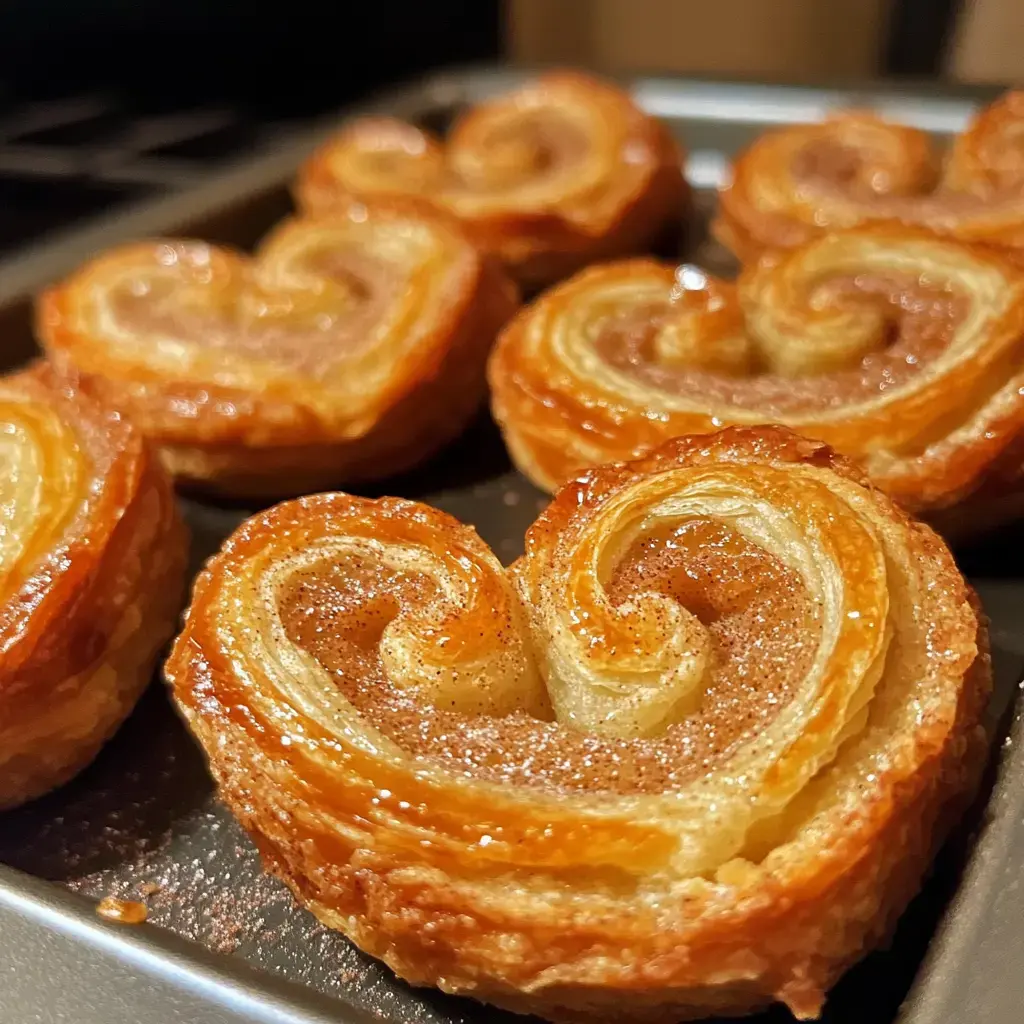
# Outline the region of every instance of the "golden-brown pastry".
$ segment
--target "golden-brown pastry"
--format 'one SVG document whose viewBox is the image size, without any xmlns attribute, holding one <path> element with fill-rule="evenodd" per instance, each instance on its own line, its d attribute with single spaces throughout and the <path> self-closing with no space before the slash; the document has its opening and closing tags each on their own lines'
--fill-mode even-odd
<svg viewBox="0 0 1024 1024">
<path fill-rule="evenodd" d="M 269 236 L 254 259 L 203 242 L 170 240 L 131 244 L 101 255 L 40 299 L 38 331 L 52 361 L 81 375 L 109 405 L 126 412 L 155 441 L 176 479 L 235 496 L 281 495 L 386 476 L 414 465 L 457 435 L 485 398 L 484 365 L 496 331 L 516 307 L 515 287 L 497 264 L 477 252 L 455 220 L 423 204 L 404 202 L 350 203 L 326 218 L 287 221 Z"/>
<path fill-rule="evenodd" d="M 1009 514 L 1021 503 L 1024 430 L 1024 272 L 1015 264 L 982 248 L 897 226 L 873 226 L 824 237 L 744 270 L 735 284 L 714 278 L 697 268 L 637 260 L 594 267 L 540 296 L 508 325 L 495 348 L 489 371 L 494 411 L 515 462 L 535 484 L 550 491 L 586 467 L 648 449 L 669 437 L 734 424 L 780 422 L 862 460 L 872 480 L 915 511 L 934 513 L 974 497 Z"/>
<path fill-rule="evenodd" d="M 672 1021 L 745 1011 L 781 999 L 801 1018 L 814 1017 L 836 976 L 888 934 L 977 776 L 985 747 L 979 720 L 991 684 L 986 627 L 945 545 L 821 444 L 766 426 L 673 440 L 642 461 L 599 468 L 564 489 L 528 532 L 526 555 L 506 571 L 471 528 L 416 502 L 323 494 L 280 505 L 245 522 L 203 572 L 166 671 L 180 707 L 207 754 L 222 796 L 254 838 L 268 868 L 285 880 L 302 904 L 409 980 L 564 1021 Z"/>
<path fill-rule="evenodd" d="M 119 414 L 102 410 L 92 399 L 43 365 L 0 380 L 0 656 L 0 808 L 14 806 L 54 788 L 81 770 L 122 722 L 149 681 L 159 649 L 173 633 L 184 587 L 186 536 L 175 507 L 170 480 L 141 437 Z"/>
<path fill-rule="evenodd" d="M 798 246 L 823 233 L 873 222 L 895 220 L 965 240 L 1018 249 L 1024 247 L 1024 152 L 1019 145 L 1024 128 L 1024 92 L 1011 92 L 980 112 L 966 131 L 956 138 L 943 169 L 924 131 L 892 123 L 868 112 L 840 112 L 818 123 L 787 126 L 764 134 L 734 160 L 730 182 L 722 188 L 714 234 L 746 262 L 768 250 Z"/>
<path fill-rule="evenodd" d="M 578 73 L 554 71 L 514 91 L 473 108 L 458 120 L 443 143 L 414 125 L 388 118 L 356 119 L 306 163 L 294 187 L 301 206 L 317 212 L 355 195 L 424 195 L 460 218 L 478 244 L 501 257 L 515 277 L 528 288 L 548 284 L 595 260 L 639 252 L 682 217 L 689 194 L 682 172 L 682 153 L 663 125 L 637 108 L 628 95 L 616 87 Z"/>
</svg>

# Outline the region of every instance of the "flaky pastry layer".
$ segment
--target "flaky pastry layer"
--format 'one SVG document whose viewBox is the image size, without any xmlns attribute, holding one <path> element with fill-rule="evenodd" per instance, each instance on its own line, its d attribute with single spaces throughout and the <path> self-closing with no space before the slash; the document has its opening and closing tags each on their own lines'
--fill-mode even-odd
<svg viewBox="0 0 1024 1024">
<path fill-rule="evenodd" d="M 1016 249 L 1024 248 L 1024 164 L 1018 140 L 1024 127 L 1024 93 L 1012 91 L 978 113 L 966 131 L 956 137 L 943 167 L 924 131 L 893 123 L 865 111 L 839 112 L 818 123 L 787 126 L 764 134 L 734 160 L 729 182 L 720 190 L 718 215 L 713 226 L 714 234 L 743 260 L 750 261 L 769 250 L 798 246 L 824 233 L 875 222 L 896 221 L 969 241 Z"/>
<path fill-rule="evenodd" d="M 977 776 L 985 747 L 979 720 L 991 686 L 986 627 L 948 549 L 930 529 L 913 521 L 826 447 L 775 427 L 676 439 L 643 460 L 599 468 L 564 488 L 528 532 L 525 556 L 505 570 L 472 529 L 417 502 L 323 494 L 280 505 L 245 522 L 204 570 L 166 670 L 179 707 L 205 750 L 223 798 L 253 836 L 267 864 L 319 918 L 408 979 L 557 1020 L 667 1021 L 741 1012 L 781 999 L 801 1018 L 814 1017 L 837 975 L 887 935 Z"/>
<path fill-rule="evenodd" d="M 316 213 L 354 196 L 413 195 L 427 198 L 460 218 L 478 245 L 499 256 L 521 284 L 531 288 L 548 284 L 593 261 L 642 251 L 666 229 L 678 226 L 690 196 L 682 172 L 683 154 L 664 126 L 641 111 L 623 90 L 581 74 L 562 71 L 545 74 L 517 90 L 476 106 L 458 119 L 443 142 L 418 127 L 390 118 L 362 118 L 349 124 L 305 164 L 294 187 L 300 206 Z"/>
<path fill-rule="evenodd" d="M 991 251 L 896 225 L 882 225 L 828 235 L 744 270 L 733 284 L 694 268 L 637 260 L 594 267 L 545 293 L 521 311 L 502 333 L 489 365 L 492 407 L 516 463 L 535 484 L 550 491 L 586 467 L 652 448 L 670 436 L 775 421 L 860 459 L 873 481 L 916 512 L 934 514 L 974 500 L 1009 511 L 1019 503 L 1024 432 L 1024 274 L 1015 263 Z"/>
<path fill-rule="evenodd" d="M 173 633 L 184 586 L 186 539 L 166 474 L 135 429 L 43 365 L 0 380 L 0 442 L 5 470 L 0 486 L 0 695 L 0 807 L 15 806 L 60 784 L 84 767 L 127 715 L 150 678 L 159 649 Z"/>
<path fill-rule="evenodd" d="M 82 378 L 106 403 L 125 412 L 156 444 L 177 480 L 236 496 L 280 495 L 387 476 L 413 466 L 458 434 L 485 397 L 484 364 L 495 333 L 516 307 L 516 289 L 498 265 L 477 252 L 455 220 L 423 204 L 397 201 L 344 204 L 328 217 L 287 221 L 270 234 L 253 258 L 202 242 L 170 240 L 133 244 L 103 254 L 40 298 L 37 329 L 52 361 Z"/>
</svg>

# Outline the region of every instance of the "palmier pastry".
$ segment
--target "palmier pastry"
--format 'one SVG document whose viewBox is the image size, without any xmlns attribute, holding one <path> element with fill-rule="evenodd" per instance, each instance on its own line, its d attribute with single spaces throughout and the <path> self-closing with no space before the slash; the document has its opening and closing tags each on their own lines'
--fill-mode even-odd
<svg viewBox="0 0 1024 1024">
<path fill-rule="evenodd" d="M 766 250 L 798 246 L 823 233 L 878 221 L 897 221 L 967 240 L 1016 249 L 1024 247 L 1024 150 L 1019 143 L 1024 132 L 1024 93 L 1014 91 L 980 112 L 966 132 L 956 137 L 943 170 L 925 132 L 889 122 L 867 112 L 838 113 L 822 122 L 787 126 L 764 134 L 734 160 L 730 182 L 722 189 L 714 234 L 742 259 L 750 261 Z"/>
<path fill-rule="evenodd" d="M 40 366 L 0 380 L 0 451 L 4 468 L 0 488 L 0 808 L 14 806 L 50 790 L 81 770 L 126 717 L 150 679 L 158 650 L 173 634 L 184 586 L 186 540 L 167 475 L 140 436 L 119 414 L 108 412 L 47 367 Z"/>
<path fill-rule="evenodd" d="M 100 256 L 40 299 L 37 328 L 52 361 L 75 369 L 113 407 L 126 412 L 158 445 L 169 468 L 178 479 L 235 497 L 299 493 L 332 484 L 382 477 L 406 469 L 441 447 L 461 430 L 485 398 L 484 365 L 496 331 L 516 307 L 515 288 L 499 265 L 478 253 L 455 220 L 419 203 L 350 203 L 326 218 L 287 221 L 273 232 L 253 258 L 200 242 L 167 240 L 128 245 Z"/>
<path fill-rule="evenodd" d="M 663 125 L 637 108 L 628 95 L 618 88 L 577 73 L 551 72 L 508 94 L 479 105 L 458 120 L 443 143 L 412 124 L 388 118 L 366 118 L 353 121 L 306 163 L 295 186 L 299 203 L 316 212 L 354 195 L 424 195 L 460 218 L 478 244 L 501 257 L 515 277 L 526 286 L 543 286 L 595 260 L 643 251 L 667 226 L 678 225 L 688 198 L 680 150 Z"/>
<path fill-rule="evenodd" d="M 526 555 L 506 571 L 471 528 L 416 502 L 324 494 L 282 504 L 245 522 L 200 576 L 184 628 L 166 668 L 176 699 L 207 754 L 223 798 L 252 834 L 265 860 L 311 911 L 406 978 L 559 1021 L 670 1021 L 741 1012 L 781 999 L 801 1018 L 814 1017 L 837 975 L 889 932 L 978 774 L 986 745 L 979 721 L 991 683 L 986 628 L 947 548 L 822 444 L 764 426 L 675 439 L 641 461 L 598 468 L 565 488 L 527 533 Z"/>
<path fill-rule="evenodd" d="M 535 484 L 550 491 L 581 469 L 650 448 L 668 437 L 735 424 L 780 422 L 862 460 L 872 480 L 914 510 L 933 513 L 974 496 L 1009 516 L 1020 502 L 1024 428 L 1024 272 L 1008 260 L 976 247 L 899 226 L 874 226 L 828 236 L 744 270 L 735 284 L 711 277 L 698 268 L 637 260 L 594 267 L 549 291 L 523 310 L 502 333 L 490 366 L 493 408 L 516 463 Z"/>
</svg>

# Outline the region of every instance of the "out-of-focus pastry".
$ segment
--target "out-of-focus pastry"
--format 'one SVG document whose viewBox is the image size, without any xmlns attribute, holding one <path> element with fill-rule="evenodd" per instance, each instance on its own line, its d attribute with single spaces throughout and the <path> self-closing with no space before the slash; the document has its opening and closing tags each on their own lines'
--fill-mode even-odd
<svg viewBox="0 0 1024 1024">
<path fill-rule="evenodd" d="M 159 448 L 166 463 L 178 480 L 234 496 L 282 495 L 387 476 L 415 465 L 459 433 L 484 400 L 484 364 L 496 332 L 517 306 L 515 287 L 496 263 L 478 253 L 455 220 L 423 204 L 408 202 L 349 203 L 324 218 L 287 221 L 270 235 L 254 258 L 197 241 L 166 240 L 126 245 L 100 256 L 40 298 L 37 330 L 52 361 L 79 374 L 108 404 L 129 414 Z"/>
<path fill-rule="evenodd" d="M 889 122 L 869 112 L 839 112 L 819 123 L 790 125 L 765 133 L 734 160 L 730 182 L 720 192 L 719 214 L 713 228 L 716 235 L 743 260 L 752 260 L 767 250 L 796 247 L 824 233 L 879 221 L 897 221 L 965 240 L 1015 249 L 1024 248 L 1024 150 L 1019 142 L 1024 134 L 1024 92 L 1010 92 L 978 114 L 966 131 L 956 137 L 944 168 L 924 131 Z"/>
<path fill-rule="evenodd" d="M 522 285 L 534 288 L 555 281 L 596 260 L 641 252 L 682 218 L 689 200 L 681 150 L 661 123 L 642 112 L 621 89 L 578 73 L 551 72 L 507 94 L 478 105 L 457 120 L 444 142 L 412 124 L 389 118 L 364 118 L 353 121 L 309 160 L 300 173 L 295 189 L 300 205 L 313 212 L 327 209 L 354 196 L 423 195 L 460 218 L 478 245 L 499 256 Z"/>
<path fill-rule="evenodd" d="M 1024 493 L 1024 273 L 1014 262 L 981 248 L 901 226 L 874 226 L 824 237 L 743 270 L 736 284 L 716 279 L 697 268 L 637 260 L 594 267 L 540 296 L 508 325 L 495 349 L 489 369 L 493 408 L 515 462 L 535 484 L 550 491 L 588 466 L 623 458 L 680 434 L 712 431 L 724 425 L 779 422 L 859 459 L 875 483 L 915 511 L 970 519 L 982 507 L 987 517 L 1007 518 L 1020 510 Z"/>
<path fill-rule="evenodd" d="M 980 773 L 986 743 L 979 722 L 991 686 L 986 627 L 947 547 L 823 445 L 770 426 L 673 440 L 642 461 L 599 468 L 564 488 L 527 534 L 526 555 L 506 571 L 471 528 L 416 502 L 324 494 L 280 505 L 245 522 L 204 570 L 166 671 L 180 707 L 207 754 L 222 797 L 302 904 L 407 979 L 560 1021 L 664 1022 L 740 1013 L 781 999 L 801 1018 L 813 1018 L 838 974 L 887 936 Z"/>
<path fill-rule="evenodd" d="M 68 780 L 85 766 L 126 717 L 150 679 L 159 649 L 173 634 L 183 592 L 187 539 L 175 507 L 170 480 L 135 428 L 120 415 L 103 409 L 90 397 L 43 365 L 0 380 L 0 453 L 4 467 L 0 485 L 0 807 L 10 807 L 32 799 Z"/>
</svg>

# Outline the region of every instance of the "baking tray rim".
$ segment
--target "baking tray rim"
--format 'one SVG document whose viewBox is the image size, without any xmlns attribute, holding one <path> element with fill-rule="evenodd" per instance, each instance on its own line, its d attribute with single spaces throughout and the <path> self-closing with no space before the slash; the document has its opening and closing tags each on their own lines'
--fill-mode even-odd
<svg viewBox="0 0 1024 1024">
<path fill-rule="evenodd" d="M 448 107 L 501 92 L 539 69 L 472 65 L 439 71 L 322 118 L 292 135 L 278 151 L 239 160 L 196 186 L 153 200 L 143 200 L 119 213 L 45 239 L 0 262 L 0 311 L 19 303 L 50 282 L 59 279 L 93 253 L 128 239 L 168 233 L 180 224 L 206 218 L 280 188 L 302 159 L 353 113 L 384 113 L 401 116 L 431 107 Z M 175 980 L 219 1004 L 243 1011 L 249 1020 L 312 1024 L 331 1021 L 353 1024 L 371 1019 L 360 1009 L 233 958 L 229 965 L 198 943 L 155 927 L 129 929 L 97 920 L 91 910 L 94 901 L 0 863 L 0 910 L 109 952 L 137 972 Z M 1024 709 L 1015 698 L 1010 728 L 1002 745 L 984 818 L 965 864 L 957 890 L 946 907 L 906 1000 L 912 1015 L 899 1018 L 909 1024 L 949 1024 L 948 1009 L 962 990 L 961 952 L 979 943 L 1013 847 L 1024 845 Z M 916 121 L 925 130 L 956 130 L 974 107 L 1000 90 L 993 87 L 926 88 L 912 82 L 833 83 L 824 86 L 682 77 L 620 74 L 608 76 L 629 86 L 642 104 L 658 116 L 767 124 L 790 122 L 792 118 L 750 115 L 749 98 L 754 89 L 762 103 L 795 109 L 808 121 L 830 107 L 853 104 L 873 107 L 896 116 L 901 104 L 914 100 L 933 105 L 933 113 Z M 701 115 L 680 109 L 680 93 L 697 100 Z"/>
</svg>

